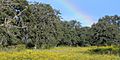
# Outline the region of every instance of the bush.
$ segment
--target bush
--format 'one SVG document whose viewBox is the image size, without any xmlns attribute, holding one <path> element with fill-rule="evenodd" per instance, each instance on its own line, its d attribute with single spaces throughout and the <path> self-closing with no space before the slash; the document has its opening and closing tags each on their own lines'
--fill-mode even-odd
<svg viewBox="0 0 120 60">
<path fill-rule="evenodd" d="M 90 51 L 91 53 L 104 54 L 109 54 L 120 55 L 120 48 L 118 47 L 98 47 L 94 49 L 91 49 Z"/>
</svg>

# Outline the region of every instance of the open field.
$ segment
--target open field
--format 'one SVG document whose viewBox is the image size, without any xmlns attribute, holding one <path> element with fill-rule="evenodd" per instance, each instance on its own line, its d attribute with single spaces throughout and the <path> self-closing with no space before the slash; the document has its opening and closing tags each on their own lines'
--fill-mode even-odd
<svg viewBox="0 0 120 60">
<path fill-rule="evenodd" d="M 30 50 L 26 49 L 21 51 L 17 51 L 11 52 L 13 51 L 6 51 L 8 52 L 4 51 L 1 51 L 0 54 L 0 60 L 120 60 L 120 57 L 119 56 L 103 54 L 102 55 L 100 54 L 91 54 L 89 50 L 91 49 L 98 48 L 96 47 L 55 47 L 55 48 L 40 50 Z M 107 48 L 106 46 L 105 48 Z"/>
</svg>

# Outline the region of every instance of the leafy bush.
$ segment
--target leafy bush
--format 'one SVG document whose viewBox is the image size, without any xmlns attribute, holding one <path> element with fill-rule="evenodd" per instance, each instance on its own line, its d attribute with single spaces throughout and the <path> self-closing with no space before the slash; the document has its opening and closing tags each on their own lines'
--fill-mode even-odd
<svg viewBox="0 0 120 60">
<path fill-rule="evenodd" d="M 90 51 L 91 53 L 104 54 L 111 54 L 120 55 L 120 48 L 118 47 L 96 47 L 98 48 L 92 49 Z"/>
</svg>

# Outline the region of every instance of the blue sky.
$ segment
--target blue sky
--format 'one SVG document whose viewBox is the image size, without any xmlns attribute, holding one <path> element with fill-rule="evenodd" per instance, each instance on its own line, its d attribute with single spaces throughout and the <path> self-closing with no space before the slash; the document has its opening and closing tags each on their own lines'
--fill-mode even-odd
<svg viewBox="0 0 120 60">
<path fill-rule="evenodd" d="M 60 10 L 61 14 L 62 13 L 61 15 L 64 20 L 72 20 L 74 19 L 81 22 L 82 26 L 89 26 L 94 23 L 98 21 L 97 20 L 101 17 L 105 16 L 106 15 L 120 15 L 120 0 L 29 0 L 27 1 L 32 1 L 32 2 L 34 1 L 41 2 L 49 4 L 54 8 Z"/>
</svg>

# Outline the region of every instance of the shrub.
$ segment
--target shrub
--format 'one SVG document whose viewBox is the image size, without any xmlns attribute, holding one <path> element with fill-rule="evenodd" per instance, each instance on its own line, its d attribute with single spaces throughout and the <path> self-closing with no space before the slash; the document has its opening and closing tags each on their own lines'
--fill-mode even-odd
<svg viewBox="0 0 120 60">
<path fill-rule="evenodd" d="M 111 54 L 120 55 L 120 48 L 118 47 L 96 47 L 98 48 L 92 49 L 90 51 L 91 53 L 104 54 Z"/>
</svg>

